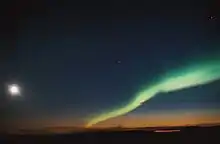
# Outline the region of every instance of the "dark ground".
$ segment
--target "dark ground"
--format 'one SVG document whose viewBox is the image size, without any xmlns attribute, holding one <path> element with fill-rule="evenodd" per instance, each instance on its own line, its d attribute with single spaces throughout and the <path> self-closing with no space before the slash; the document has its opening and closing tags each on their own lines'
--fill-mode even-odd
<svg viewBox="0 0 220 144">
<path fill-rule="evenodd" d="M 172 143 L 182 143 L 186 144 L 199 143 L 215 143 L 220 144 L 220 127 L 186 127 L 180 129 L 180 132 L 164 133 L 156 133 L 152 131 L 137 130 L 116 132 L 117 131 L 105 132 L 92 132 L 73 134 L 68 134 L 46 135 L 8 135 L 2 136 L 0 143 L 21 144 L 28 144 L 43 143 L 47 144 L 51 143 L 60 143 L 64 144 L 68 143 L 77 144 L 109 144 L 107 143 L 116 144 L 132 144 L 161 143 L 165 144 Z"/>
</svg>

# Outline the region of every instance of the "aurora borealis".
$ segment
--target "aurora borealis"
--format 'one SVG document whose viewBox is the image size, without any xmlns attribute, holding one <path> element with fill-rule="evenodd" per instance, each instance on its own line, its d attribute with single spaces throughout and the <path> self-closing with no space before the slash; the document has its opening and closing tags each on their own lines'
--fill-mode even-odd
<svg viewBox="0 0 220 144">
<path fill-rule="evenodd" d="M 216 59 L 218 60 L 206 61 L 201 62 L 203 63 L 197 62 L 193 62 L 194 64 L 184 67 L 183 68 L 178 70 L 174 70 L 174 72 L 168 73 L 169 76 L 160 77 L 163 78 L 157 82 L 153 85 L 151 85 L 144 90 L 138 93 L 131 102 L 124 106 L 125 107 L 119 108 L 114 110 L 98 116 L 93 119 L 89 121 L 86 127 L 89 127 L 93 125 L 102 121 L 122 115 L 132 111 L 133 110 L 140 106 L 144 102 L 146 102 L 157 94 L 161 92 L 170 92 L 188 88 L 207 84 L 217 80 L 220 79 L 220 59 Z"/>
<path fill-rule="evenodd" d="M 147 1 L 141 4 L 134 2 L 122 2 L 114 1 L 100 8 L 100 3 L 79 1 L 70 1 L 60 3 L 56 1 L 39 1 L 35 3 L 28 1 L 14 5 L 7 10 L 9 15 L 2 21 L 8 23 L 2 26 L 2 43 L 0 51 L 0 64 L 1 68 L 0 79 L 1 84 L 0 97 L 0 127 L 5 129 L 55 127 L 64 126 L 82 128 L 88 127 L 92 128 L 127 127 L 140 127 L 196 124 L 208 122 L 220 123 L 220 81 L 219 77 L 220 49 L 219 33 L 220 27 L 218 14 L 214 11 L 203 1 L 194 2 L 190 0 L 170 1 L 160 1 L 160 5 L 155 1 Z M 21 89 L 21 95 L 14 97 L 8 94 L 7 87 L 11 84 L 17 84 Z"/>
</svg>

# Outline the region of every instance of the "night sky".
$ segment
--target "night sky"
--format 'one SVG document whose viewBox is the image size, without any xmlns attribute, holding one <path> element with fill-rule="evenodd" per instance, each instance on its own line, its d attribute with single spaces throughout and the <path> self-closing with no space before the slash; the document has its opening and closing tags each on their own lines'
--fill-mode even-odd
<svg viewBox="0 0 220 144">
<path fill-rule="evenodd" d="M 0 79 L 1 85 L 1 114 L 4 118 L 0 121 L 6 126 L 11 128 L 20 127 L 69 126 L 84 126 L 90 119 L 99 114 L 124 105 L 129 101 L 145 86 L 159 76 L 186 63 L 190 63 L 191 59 L 206 57 L 212 58 L 212 54 L 219 53 L 220 47 L 219 39 L 220 33 L 219 16 L 217 10 L 220 6 L 217 2 L 184 0 L 178 1 L 156 1 L 141 3 L 121 0 L 106 2 L 84 1 L 76 3 L 72 2 L 44 1 L 22 1 L 8 5 L 5 9 L 5 16 L 1 25 L 2 33 L 2 38 L 0 55 L 1 65 L 1 75 Z M 209 84 L 169 93 L 161 93 L 133 111 L 121 116 L 104 121 L 96 125 L 106 127 L 119 125 L 132 127 L 139 126 L 182 125 L 210 122 L 220 122 L 220 80 Z M 22 89 L 22 97 L 11 98 L 6 94 L 5 85 L 11 83 L 18 83 Z"/>
</svg>

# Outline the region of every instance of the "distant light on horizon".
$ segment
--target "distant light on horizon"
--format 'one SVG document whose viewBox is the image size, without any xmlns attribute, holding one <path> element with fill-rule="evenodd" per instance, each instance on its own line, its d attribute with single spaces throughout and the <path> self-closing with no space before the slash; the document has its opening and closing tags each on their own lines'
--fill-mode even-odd
<svg viewBox="0 0 220 144">
<path fill-rule="evenodd" d="M 161 133 L 165 133 L 176 132 L 180 132 L 180 130 L 156 130 L 153 132 Z"/>
</svg>

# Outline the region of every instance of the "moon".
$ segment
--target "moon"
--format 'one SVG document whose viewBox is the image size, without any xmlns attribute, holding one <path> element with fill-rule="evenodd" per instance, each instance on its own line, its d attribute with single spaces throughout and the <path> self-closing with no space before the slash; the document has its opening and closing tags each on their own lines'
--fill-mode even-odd
<svg viewBox="0 0 220 144">
<path fill-rule="evenodd" d="M 20 96 L 21 92 L 20 87 L 16 84 L 10 84 L 12 85 L 8 85 L 8 93 L 12 96 Z"/>
</svg>

